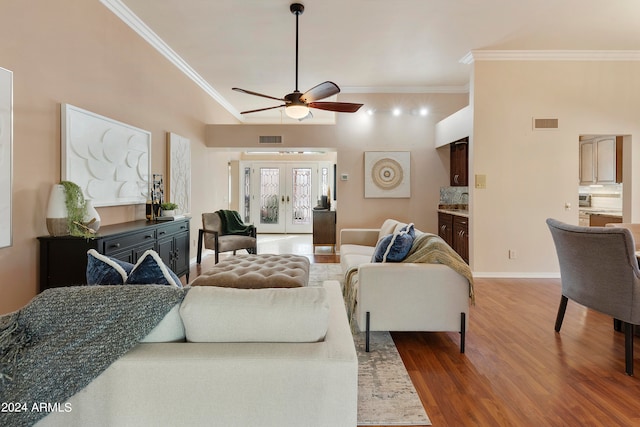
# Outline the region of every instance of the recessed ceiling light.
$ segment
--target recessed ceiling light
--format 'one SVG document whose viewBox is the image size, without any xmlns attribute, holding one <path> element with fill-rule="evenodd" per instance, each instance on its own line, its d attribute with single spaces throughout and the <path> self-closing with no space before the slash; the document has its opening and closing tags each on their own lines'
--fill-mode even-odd
<svg viewBox="0 0 640 427">
<path fill-rule="evenodd" d="M 428 114 L 428 110 L 425 108 L 421 108 L 419 112 L 420 115 L 423 116 L 427 116 Z"/>
<path fill-rule="evenodd" d="M 393 115 L 395 116 L 399 116 L 401 113 L 401 109 L 399 108 L 394 108 L 392 112 Z"/>
</svg>

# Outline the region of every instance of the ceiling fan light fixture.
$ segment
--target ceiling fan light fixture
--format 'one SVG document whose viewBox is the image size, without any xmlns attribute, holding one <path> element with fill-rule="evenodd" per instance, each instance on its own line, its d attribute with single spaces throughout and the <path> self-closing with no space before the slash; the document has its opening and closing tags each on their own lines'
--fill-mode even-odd
<svg viewBox="0 0 640 427">
<path fill-rule="evenodd" d="M 309 108 L 305 105 L 289 105 L 285 107 L 285 112 L 287 116 L 293 119 L 301 119 L 305 117 L 309 114 Z"/>
</svg>

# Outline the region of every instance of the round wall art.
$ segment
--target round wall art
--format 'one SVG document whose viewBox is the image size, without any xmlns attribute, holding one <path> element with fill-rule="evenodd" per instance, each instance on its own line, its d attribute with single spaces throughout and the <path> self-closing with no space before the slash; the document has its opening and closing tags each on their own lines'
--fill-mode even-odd
<svg viewBox="0 0 640 427">
<path fill-rule="evenodd" d="M 365 152 L 365 197 L 378 198 L 401 198 L 410 197 L 410 152 Z"/>
</svg>

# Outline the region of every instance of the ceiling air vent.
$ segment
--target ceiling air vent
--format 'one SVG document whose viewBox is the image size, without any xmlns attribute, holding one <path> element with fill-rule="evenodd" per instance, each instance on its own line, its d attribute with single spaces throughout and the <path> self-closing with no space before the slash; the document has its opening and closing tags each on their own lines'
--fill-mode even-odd
<svg viewBox="0 0 640 427">
<path fill-rule="evenodd" d="M 533 130 L 551 130 L 558 129 L 558 118 L 533 118 Z"/>
<path fill-rule="evenodd" d="M 262 144 L 281 144 L 282 142 L 282 136 L 259 136 L 259 143 Z"/>
</svg>

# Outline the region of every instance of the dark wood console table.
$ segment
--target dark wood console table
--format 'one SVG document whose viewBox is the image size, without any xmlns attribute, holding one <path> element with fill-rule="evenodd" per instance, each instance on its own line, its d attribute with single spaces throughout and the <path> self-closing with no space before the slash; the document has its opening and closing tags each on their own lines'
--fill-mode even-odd
<svg viewBox="0 0 640 427">
<path fill-rule="evenodd" d="M 93 249 L 102 254 L 134 264 L 147 249 L 154 249 L 166 264 L 180 277 L 186 274 L 186 281 L 189 282 L 189 271 L 190 251 L 189 238 L 190 217 L 174 221 L 156 222 L 142 220 L 103 226 L 94 239 L 68 236 L 53 237 L 49 236 L 38 237 L 40 244 L 40 291 L 54 287 L 86 284 L 87 250 Z"/>
<path fill-rule="evenodd" d="M 331 246 L 333 252 L 335 252 L 336 240 L 336 210 L 313 210 L 313 241 L 314 251 L 316 246 Z"/>
</svg>

